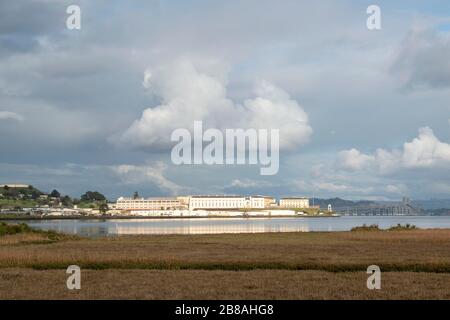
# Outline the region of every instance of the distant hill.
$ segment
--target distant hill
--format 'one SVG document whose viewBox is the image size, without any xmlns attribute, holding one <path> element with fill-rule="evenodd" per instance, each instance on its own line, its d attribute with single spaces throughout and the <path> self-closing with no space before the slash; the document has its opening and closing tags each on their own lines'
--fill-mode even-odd
<svg viewBox="0 0 450 320">
<path fill-rule="evenodd" d="M 311 206 L 314 202 L 314 205 L 318 205 L 322 208 L 326 208 L 330 203 L 332 207 L 347 207 L 358 206 L 374 204 L 375 202 L 367 200 L 352 201 L 339 198 L 322 199 L 320 198 L 313 198 L 309 200 Z"/>
<path fill-rule="evenodd" d="M 14 187 L 4 186 L 0 187 L 0 193 L 1 197 L 8 198 L 15 198 L 19 196 L 19 195 L 23 195 L 26 198 L 30 198 L 33 196 L 35 197 L 44 194 L 43 192 L 36 188 L 30 185 L 31 186 L 25 187 Z"/>
</svg>

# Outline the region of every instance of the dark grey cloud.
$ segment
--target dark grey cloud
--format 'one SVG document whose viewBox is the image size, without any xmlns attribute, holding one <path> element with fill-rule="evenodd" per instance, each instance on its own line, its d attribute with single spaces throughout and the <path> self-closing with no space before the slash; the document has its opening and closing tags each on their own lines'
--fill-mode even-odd
<svg viewBox="0 0 450 320">
<path fill-rule="evenodd" d="M 433 29 L 417 29 L 411 31 L 404 40 L 399 50 L 398 55 L 391 69 L 392 73 L 401 78 L 405 89 L 410 90 L 428 88 L 432 88 L 437 89 L 450 87 L 450 49 L 450 34 L 447 32 L 440 33 Z"/>
<path fill-rule="evenodd" d="M 65 16 L 60 14 L 65 11 L 65 9 L 70 1 L 57 1 L 35 0 L 18 0 L 14 1 L 2 0 L 0 3 L 0 35 L 15 35 L 19 34 L 31 36 L 44 35 L 51 33 L 56 29 L 57 24 L 65 21 Z"/>
<path fill-rule="evenodd" d="M 60 33 L 64 32 L 65 20 L 65 11 L 69 1 L 21 0 L 12 1 L 2 0 L 0 3 L 0 57 L 4 57 L 16 53 L 25 53 L 38 49 L 41 44 L 39 40 L 43 37 L 47 37 L 57 38 Z"/>
</svg>

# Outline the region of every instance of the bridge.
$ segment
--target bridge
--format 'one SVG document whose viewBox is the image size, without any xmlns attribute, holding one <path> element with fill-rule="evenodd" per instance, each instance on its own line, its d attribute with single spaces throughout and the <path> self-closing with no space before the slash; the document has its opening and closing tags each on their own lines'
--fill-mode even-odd
<svg viewBox="0 0 450 320">
<path fill-rule="evenodd" d="M 333 208 L 334 212 L 345 215 L 371 216 L 391 216 L 414 215 L 419 215 L 423 213 L 423 209 L 414 206 L 409 203 L 401 202 L 403 203 L 385 204 L 375 204 L 360 206 L 337 207 Z"/>
</svg>

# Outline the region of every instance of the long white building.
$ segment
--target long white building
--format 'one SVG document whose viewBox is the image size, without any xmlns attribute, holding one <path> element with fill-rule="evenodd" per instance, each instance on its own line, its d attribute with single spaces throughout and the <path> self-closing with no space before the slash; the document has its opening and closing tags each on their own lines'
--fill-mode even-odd
<svg viewBox="0 0 450 320">
<path fill-rule="evenodd" d="M 117 200 L 115 210 L 129 210 L 127 211 L 135 210 L 158 210 L 177 209 L 186 208 L 186 206 L 183 206 L 179 199 L 175 197 L 169 197 L 149 198 L 143 199 L 145 198 L 136 198 L 138 199 L 131 198 L 121 197 Z"/>
<path fill-rule="evenodd" d="M 252 209 L 261 209 L 265 208 L 265 198 L 261 196 L 252 196 L 248 197 L 244 196 L 191 196 L 189 202 L 189 210 L 204 209 L 243 209 L 247 208 Z"/>
<path fill-rule="evenodd" d="M 184 210 L 189 209 L 190 211 L 199 210 L 228 210 L 251 209 L 264 209 L 277 208 L 276 202 L 274 198 L 265 196 L 239 196 L 217 195 L 196 195 L 192 196 L 165 197 L 151 198 L 133 198 L 119 197 L 113 209 L 125 211 L 140 211 L 163 210 Z M 309 208 L 309 198 L 281 198 L 279 207 L 286 208 Z"/>
</svg>

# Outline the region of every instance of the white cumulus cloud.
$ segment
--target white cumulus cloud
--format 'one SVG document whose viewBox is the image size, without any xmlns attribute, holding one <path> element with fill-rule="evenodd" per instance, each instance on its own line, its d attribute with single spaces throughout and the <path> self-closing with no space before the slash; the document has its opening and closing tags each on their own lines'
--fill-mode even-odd
<svg viewBox="0 0 450 320">
<path fill-rule="evenodd" d="M 152 148 L 166 148 L 171 145 L 170 137 L 173 130 L 180 128 L 192 129 L 194 121 L 202 120 L 205 128 L 216 128 L 222 130 L 228 128 L 280 129 L 280 148 L 285 149 L 293 149 L 308 142 L 312 129 L 309 124 L 308 116 L 301 106 L 283 90 L 266 81 L 260 81 L 255 85 L 254 92 L 255 97 L 245 101 L 241 104 L 233 102 L 227 95 L 226 81 L 222 75 L 213 75 L 199 71 L 191 61 L 186 59 L 179 59 L 171 64 L 149 69 L 145 72 L 143 85 L 153 94 L 161 99 L 161 103 L 155 107 L 145 109 L 140 119 L 136 120 L 121 136 L 120 141 L 137 147 Z"/>
<path fill-rule="evenodd" d="M 352 149 L 339 152 L 338 156 L 339 160 L 339 164 L 342 168 L 352 170 L 360 170 L 367 167 L 372 164 L 375 158 L 374 156 L 363 154 L 359 150 L 352 148 Z"/>
<path fill-rule="evenodd" d="M 450 165 L 450 144 L 442 142 L 435 136 L 431 128 L 427 127 L 419 129 L 419 136 L 412 141 L 404 144 L 404 148 L 402 156 L 402 163 L 407 167 L 430 167 L 441 164 L 446 165 Z"/>
<path fill-rule="evenodd" d="M 164 162 L 158 162 L 154 164 L 140 165 L 126 165 L 128 164 L 113 166 L 110 168 L 121 178 L 124 183 L 129 184 L 153 183 L 161 189 L 161 190 L 170 192 L 172 194 L 178 194 L 186 189 L 185 188 L 165 177 L 164 173 L 165 173 L 168 167 Z"/>
<path fill-rule="evenodd" d="M 402 169 L 432 168 L 437 167 L 450 167 L 450 144 L 440 141 L 435 135 L 432 129 L 428 127 L 419 128 L 418 136 L 411 141 L 404 143 L 402 149 L 387 150 L 379 148 L 374 154 L 365 154 L 356 149 L 340 151 L 338 161 L 341 168 L 353 170 L 360 170 L 370 168 L 375 168 L 382 173 L 387 173 Z"/>
</svg>

